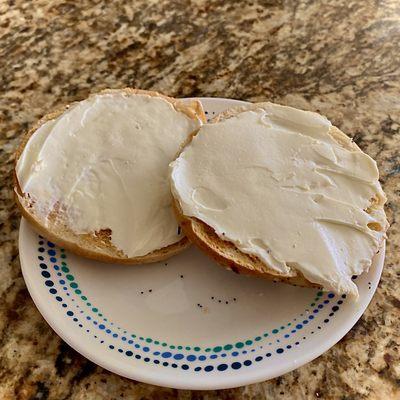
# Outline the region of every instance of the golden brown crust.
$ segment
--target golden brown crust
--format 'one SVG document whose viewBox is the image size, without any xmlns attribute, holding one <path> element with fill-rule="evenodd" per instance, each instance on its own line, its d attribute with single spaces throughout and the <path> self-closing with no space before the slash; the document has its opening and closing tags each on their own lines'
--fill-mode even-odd
<svg viewBox="0 0 400 400">
<path fill-rule="evenodd" d="M 54 119 L 60 116 L 70 105 L 64 107 L 41 118 L 24 136 L 15 154 L 15 167 L 13 172 L 14 180 L 14 195 L 16 203 L 20 209 L 22 214 L 33 226 L 36 230 L 44 236 L 58 245 L 72 252 L 82 256 L 104 262 L 123 264 L 140 264 L 161 261 L 179 253 L 190 245 L 188 240 L 185 236 L 179 241 L 163 248 L 154 251 L 143 256 L 129 258 L 123 255 L 122 252 L 115 248 L 110 241 L 100 233 L 83 235 L 73 233 L 65 224 L 61 224 L 55 225 L 50 228 L 46 226 L 35 214 L 27 199 L 26 195 L 23 194 L 16 175 L 16 165 L 29 139 L 36 130 L 46 122 Z M 187 103 L 164 95 L 157 92 L 128 88 L 124 89 L 108 89 L 92 95 L 89 97 L 103 93 L 119 93 L 123 92 L 132 95 L 139 94 L 163 98 L 172 104 L 176 110 L 184 113 L 193 119 L 199 119 L 205 123 L 206 118 L 200 102 L 194 101 Z"/>
<path fill-rule="evenodd" d="M 82 246 L 74 242 L 59 236 L 52 231 L 41 224 L 34 214 L 30 213 L 21 203 L 19 199 L 19 195 L 14 190 L 14 198 L 24 218 L 26 218 L 37 232 L 56 244 L 61 247 L 83 257 L 107 263 L 126 264 L 132 265 L 156 262 L 165 260 L 179 253 L 190 246 L 189 240 L 185 237 L 184 237 L 178 242 L 172 244 L 161 249 L 156 250 L 144 256 L 140 256 L 131 258 L 110 255 L 83 248 Z M 78 235 L 87 238 L 91 235 Z M 71 232 L 74 236 L 76 235 Z"/>
<path fill-rule="evenodd" d="M 182 229 L 190 241 L 211 257 L 219 264 L 228 268 L 239 274 L 254 275 L 260 276 L 269 280 L 277 281 L 297 286 L 310 287 L 321 287 L 309 281 L 298 271 L 294 270 L 294 276 L 283 276 L 256 257 L 242 252 L 231 242 L 220 238 L 215 232 L 214 229 L 202 221 L 196 218 L 184 215 L 177 199 L 172 191 L 174 198 L 173 208 Z M 348 150 L 361 151 L 359 147 L 346 135 L 337 128 L 333 126 L 328 133 L 341 145 Z M 240 112 L 260 107 L 264 103 L 255 103 L 244 106 L 240 106 L 223 112 L 214 117 L 211 124 L 234 116 Z M 386 198 L 382 198 L 373 200 L 371 207 L 378 208 L 382 208 Z M 185 146 L 189 144 L 197 132 L 190 136 Z"/>
</svg>

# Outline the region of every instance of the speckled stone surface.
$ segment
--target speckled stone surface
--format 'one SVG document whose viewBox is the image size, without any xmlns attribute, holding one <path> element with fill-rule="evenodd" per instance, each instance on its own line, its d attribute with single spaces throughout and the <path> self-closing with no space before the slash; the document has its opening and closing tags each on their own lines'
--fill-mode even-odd
<svg viewBox="0 0 400 400">
<path fill-rule="evenodd" d="M 127 1 L 4 1 L 0 2 L 0 274 L 0 399 L 315 399 L 400 399 L 400 104 L 400 3 L 396 0 L 277 1 L 269 0 L 236 1 L 212 0 L 172 1 L 145 0 Z M 89 362 L 61 341 L 38 313 L 26 289 L 19 266 L 17 240 L 20 215 L 13 202 L 12 181 L 13 153 L 23 133 L 40 116 L 60 106 L 107 87 L 117 88 L 131 86 L 162 91 L 173 96 L 219 96 L 258 101 L 266 99 L 323 113 L 377 160 L 388 199 L 387 212 L 391 225 L 387 247 L 386 266 L 378 289 L 366 313 L 351 331 L 337 345 L 313 362 L 277 379 L 237 389 L 211 392 L 194 392 L 160 388 L 121 378 Z"/>
</svg>

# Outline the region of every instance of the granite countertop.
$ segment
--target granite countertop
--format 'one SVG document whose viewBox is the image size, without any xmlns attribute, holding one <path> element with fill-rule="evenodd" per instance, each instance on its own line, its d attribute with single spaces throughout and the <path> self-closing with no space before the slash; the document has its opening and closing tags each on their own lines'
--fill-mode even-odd
<svg viewBox="0 0 400 400">
<path fill-rule="evenodd" d="M 39 1 L 5 0 L 0 3 L 0 175 L 0 399 L 273 399 L 277 398 L 292 399 L 400 399 L 400 220 L 400 6 L 398 0 L 318 1 L 255 0 L 231 2 L 222 0 L 164 1 L 151 0 L 119 1 Z M 237 389 L 211 392 L 192 392 L 161 388 L 127 380 L 98 367 L 75 352 L 54 333 L 35 308 L 23 281 L 19 264 L 17 240 L 20 215 L 13 201 L 12 184 L 13 153 L 23 134 L 42 114 L 107 87 L 118 88 L 126 86 L 162 91 L 173 96 L 215 96 L 260 101 L 266 99 L 306 109 L 319 111 L 352 137 L 360 147 L 377 160 L 384 189 L 388 195 L 387 212 L 391 226 L 388 236 L 386 264 L 379 287 L 368 309 L 356 325 L 339 343 L 318 359 L 277 379 Z"/>
</svg>

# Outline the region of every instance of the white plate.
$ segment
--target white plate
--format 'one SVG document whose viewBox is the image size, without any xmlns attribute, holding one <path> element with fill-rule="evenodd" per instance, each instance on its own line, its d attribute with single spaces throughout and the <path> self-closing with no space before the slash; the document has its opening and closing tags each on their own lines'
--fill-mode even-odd
<svg viewBox="0 0 400 400">
<path fill-rule="evenodd" d="M 193 247 L 165 262 L 139 266 L 110 265 L 81 258 L 59 248 L 38 235 L 26 221 L 21 221 L 19 244 L 22 271 L 29 291 L 40 312 L 56 332 L 71 346 L 90 360 L 107 369 L 123 376 L 148 383 L 175 388 L 194 389 L 211 389 L 230 388 L 261 381 L 281 375 L 302 365 L 321 355 L 345 335 L 361 316 L 375 292 L 383 268 L 384 248 L 376 257 L 370 271 L 356 279 L 360 294 L 360 300 L 355 304 L 341 296 L 242 276 L 226 271 Z M 201 98 L 202 103 L 209 116 L 241 103 L 233 100 Z"/>
</svg>

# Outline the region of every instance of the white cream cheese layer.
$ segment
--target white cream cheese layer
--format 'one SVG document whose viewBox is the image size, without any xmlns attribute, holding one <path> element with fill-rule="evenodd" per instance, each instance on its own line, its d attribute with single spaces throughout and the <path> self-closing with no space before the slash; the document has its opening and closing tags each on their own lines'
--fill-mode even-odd
<svg viewBox="0 0 400 400">
<path fill-rule="evenodd" d="M 381 243 L 387 223 L 383 209 L 365 212 L 374 197 L 384 201 L 385 196 L 378 181 L 378 171 L 375 161 L 358 149 L 348 150 L 338 144 L 328 132 L 332 126 L 328 120 L 318 114 L 264 102 L 259 108 L 242 112 L 221 122 L 204 125 L 176 161 L 171 164 L 171 181 L 172 189 L 185 215 L 198 218 L 213 228 L 220 238 L 231 241 L 244 253 L 255 255 L 279 273 L 288 276 L 293 276 L 296 270 L 301 272 L 308 280 L 338 293 L 347 293 L 357 298 L 359 292 L 351 277 L 360 274 L 370 266 L 371 260 Z M 382 231 L 373 230 L 371 223 L 378 223 Z"/>
<path fill-rule="evenodd" d="M 128 257 L 141 256 L 179 241 L 182 237 L 178 233 L 178 227 L 172 211 L 168 178 L 168 164 L 173 160 L 181 145 L 202 123 L 178 111 L 165 99 L 144 95 L 130 95 L 123 93 L 99 94 L 74 105 L 57 118 L 42 125 L 30 138 L 17 164 L 17 177 L 23 193 L 28 193 L 35 202 L 35 210 L 45 218 L 57 203 L 64 209 L 70 229 L 77 233 L 90 233 L 105 229 L 112 229 L 111 242 Z"/>
</svg>

